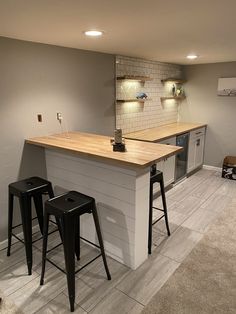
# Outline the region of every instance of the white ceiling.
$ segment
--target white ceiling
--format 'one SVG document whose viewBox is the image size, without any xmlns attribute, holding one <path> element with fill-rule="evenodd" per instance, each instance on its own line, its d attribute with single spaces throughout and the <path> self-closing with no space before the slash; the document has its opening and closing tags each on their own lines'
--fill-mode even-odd
<svg viewBox="0 0 236 314">
<path fill-rule="evenodd" d="M 50 0 L 0 0 L 0 36 L 56 45 L 138 57 L 160 61 L 183 64 L 207 63 L 231 61 L 236 61 L 236 42 L 235 37 L 236 25 L 235 21 L 236 7 L 236 0 L 141 0 Z M 84 36 L 83 31 L 90 29 L 99 29 L 105 32 L 103 38 L 89 38 Z M 200 56 L 197 60 L 189 61 L 184 57 L 190 53 L 195 53 Z"/>
</svg>

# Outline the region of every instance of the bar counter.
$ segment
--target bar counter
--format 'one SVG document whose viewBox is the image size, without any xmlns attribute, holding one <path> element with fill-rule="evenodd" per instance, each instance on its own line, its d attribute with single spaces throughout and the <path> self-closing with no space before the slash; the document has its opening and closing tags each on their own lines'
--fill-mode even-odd
<svg viewBox="0 0 236 314">
<path fill-rule="evenodd" d="M 126 152 L 113 152 L 110 142 L 110 137 L 80 132 L 70 132 L 66 133 L 27 139 L 26 143 L 39 146 L 45 149 L 47 176 L 54 186 L 56 194 L 66 190 L 75 190 L 93 197 L 96 201 L 107 255 L 134 269 L 141 265 L 147 258 L 148 213 L 149 199 L 150 166 L 155 163 L 180 151 L 180 147 L 130 140 L 126 140 Z M 81 220 L 81 236 L 93 242 L 97 242 L 91 215 L 85 215 Z"/>
</svg>

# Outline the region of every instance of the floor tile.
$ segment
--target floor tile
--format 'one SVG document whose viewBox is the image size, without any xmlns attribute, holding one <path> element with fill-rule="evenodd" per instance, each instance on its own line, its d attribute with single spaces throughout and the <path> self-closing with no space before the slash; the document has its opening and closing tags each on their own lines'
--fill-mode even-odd
<svg viewBox="0 0 236 314">
<path fill-rule="evenodd" d="M 208 169 L 202 169 L 198 171 L 193 175 L 194 178 L 198 178 L 200 177 L 201 179 L 205 179 L 215 175 L 218 176 L 217 172 L 213 171 L 209 171 Z"/>
<path fill-rule="evenodd" d="M 87 269 L 88 271 L 76 280 L 76 303 L 80 305 L 84 309 L 89 312 L 92 308 L 106 296 L 110 294 L 110 292 L 130 270 L 129 268 L 125 266 L 110 258 L 107 258 L 109 269 L 111 274 L 112 280 L 107 280 L 107 278 L 103 263 L 101 258 L 99 258 L 98 262 L 92 263 Z M 68 294 L 67 289 L 63 290 L 66 295 Z"/>
<path fill-rule="evenodd" d="M 186 198 L 186 196 L 190 195 L 191 192 L 202 183 L 202 178 L 190 177 L 179 183 L 175 185 L 173 189 L 169 190 L 166 194 L 166 198 L 174 201 L 179 201 L 179 202 Z"/>
<path fill-rule="evenodd" d="M 218 190 L 207 199 L 201 206 L 201 208 L 205 208 L 206 210 L 218 212 L 222 212 L 227 205 L 229 205 L 233 198 L 227 195 L 223 195 L 218 192 Z M 235 187 L 235 191 L 236 193 L 236 189 Z"/>
<path fill-rule="evenodd" d="M 164 243 L 160 245 L 160 253 L 178 262 L 182 262 L 185 258 L 191 251 L 194 247 L 201 239 L 203 235 L 198 232 L 196 232 L 187 228 L 181 227 L 179 227 L 176 232 L 173 233 Z"/>
<path fill-rule="evenodd" d="M 235 197 L 236 187 L 236 180 L 232 180 L 224 179 L 222 177 L 223 183 L 219 189 L 216 191 L 220 194 L 226 195 L 230 197 Z"/>
<path fill-rule="evenodd" d="M 182 201 L 176 202 L 176 205 L 170 210 L 174 210 L 174 211 L 186 216 L 187 217 L 193 213 L 196 209 L 200 207 L 204 200 L 200 199 L 197 197 L 189 195 L 187 195 Z"/>
<path fill-rule="evenodd" d="M 209 224 L 213 222 L 213 220 L 217 218 L 219 214 L 217 211 L 210 210 L 206 210 L 206 208 L 200 208 L 194 212 L 182 225 L 182 226 L 201 233 L 205 233 Z"/>
<path fill-rule="evenodd" d="M 40 286 L 39 276 L 28 283 L 20 286 L 22 287 L 9 296 L 19 308 L 22 309 L 25 314 L 31 314 L 36 312 L 46 304 L 56 297 L 56 296 L 62 292 L 66 285 L 66 276 L 58 270 L 52 267 L 48 272 L 43 286 Z"/>
<path fill-rule="evenodd" d="M 137 314 L 141 313 L 144 307 L 141 304 L 130 298 L 126 295 L 120 291 L 116 289 L 113 289 L 109 294 L 109 296 L 101 301 L 90 313 L 93 314 L 113 314 L 111 313 L 118 314 Z"/>
<path fill-rule="evenodd" d="M 36 314 L 66 314 L 70 312 L 69 303 L 68 297 L 61 293 L 59 295 L 44 306 L 38 311 L 37 310 Z M 82 308 L 75 304 L 75 309 L 74 313 L 77 314 L 86 314 L 87 312 L 82 309 Z"/>
<path fill-rule="evenodd" d="M 28 276 L 28 269 L 26 264 L 24 260 L 14 265 L 13 265 L 2 272 L 0 274 L 0 290 L 4 291 L 4 294 L 7 296 L 13 293 L 19 289 L 23 287 L 30 282 L 38 278 L 38 274 L 36 272 L 32 272 L 32 275 Z"/>
<path fill-rule="evenodd" d="M 22 243 L 18 242 L 11 246 L 11 255 L 9 256 L 7 256 L 7 250 L 5 249 L 0 251 L 0 272 L 4 271 L 5 270 L 22 261 L 22 263 L 26 263 L 26 259 L 24 246 Z"/>
<path fill-rule="evenodd" d="M 144 305 L 145 305 L 150 301 L 152 297 L 162 286 L 171 275 L 175 271 L 180 264 L 172 260 L 167 257 L 161 255 L 154 252 L 145 263 L 140 266 L 137 270 L 131 272 L 117 285 L 117 289 L 118 289 L 139 302 Z"/>
<path fill-rule="evenodd" d="M 222 180 L 217 178 L 218 179 L 213 180 L 212 178 L 205 181 L 204 184 L 202 184 L 197 187 L 191 192 L 191 196 L 197 197 L 197 198 L 205 200 L 207 199 L 223 184 Z"/>
</svg>

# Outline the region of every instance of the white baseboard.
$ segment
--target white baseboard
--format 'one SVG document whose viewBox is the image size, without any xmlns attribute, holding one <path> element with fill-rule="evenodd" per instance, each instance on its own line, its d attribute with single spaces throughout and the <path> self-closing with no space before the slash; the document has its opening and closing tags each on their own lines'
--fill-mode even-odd
<svg viewBox="0 0 236 314">
<path fill-rule="evenodd" d="M 222 168 L 220 167 L 216 167 L 208 165 L 203 165 L 203 169 L 209 170 L 213 170 L 219 172 L 223 171 L 222 170 Z"/>
</svg>

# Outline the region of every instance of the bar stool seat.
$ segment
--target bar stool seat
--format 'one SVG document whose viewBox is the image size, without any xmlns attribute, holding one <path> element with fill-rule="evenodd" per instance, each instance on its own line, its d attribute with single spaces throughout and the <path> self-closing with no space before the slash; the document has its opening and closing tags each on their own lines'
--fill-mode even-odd
<svg viewBox="0 0 236 314">
<path fill-rule="evenodd" d="M 10 256 L 12 236 L 16 238 L 20 241 L 24 243 L 25 247 L 28 270 L 28 274 L 31 275 L 32 273 L 32 221 L 37 218 L 39 225 L 41 233 L 43 234 L 43 202 L 42 198 L 43 194 L 48 194 L 51 199 L 54 195 L 52 187 L 51 182 L 39 177 L 31 177 L 26 179 L 9 184 L 8 189 L 9 193 L 8 212 L 8 245 L 7 256 Z M 13 226 L 13 217 L 14 197 L 19 198 L 21 217 L 21 223 L 17 225 Z M 13 230 L 22 225 L 23 230 L 24 240 L 23 242 L 17 235 L 13 233 Z M 32 219 L 32 212 L 31 199 L 33 198 L 35 206 L 37 217 Z"/>
<path fill-rule="evenodd" d="M 44 285 L 44 279 L 46 260 L 51 263 L 67 275 L 67 281 L 71 313 L 74 311 L 75 291 L 75 274 L 100 256 L 102 257 L 108 280 L 111 280 L 111 276 L 108 267 L 106 259 L 102 236 L 95 202 L 95 199 L 84 194 L 74 191 L 69 192 L 49 200 L 45 201 L 44 228 L 44 232 L 42 264 L 42 268 L 40 284 Z M 100 246 L 94 245 L 100 248 L 101 252 L 98 256 L 75 272 L 75 253 L 78 260 L 80 257 L 80 216 L 87 213 L 93 215 L 96 230 L 99 243 Z M 54 215 L 58 220 L 59 218 L 62 231 L 62 236 L 63 240 L 62 243 L 64 248 L 65 266 L 65 271 L 59 267 L 46 256 L 47 252 L 48 224 L 50 215 Z"/>
<path fill-rule="evenodd" d="M 170 231 L 169 227 L 167 209 L 165 193 L 164 182 L 163 173 L 160 171 L 156 169 L 155 165 L 151 168 L 150 177 L 150 186 L 149 207 L 149 222 L 148 243 L 148 254 L 151 254 L 152 250 L 152 226 L 162 219 L 163 218 L 165 218 L 166 227 L 168 236 L 170 236 Z M 160 184 L 160 188 L 163 207 L 163 209 L 153 206 L 153 187 L 155 183 L 159 183 Z M 163 213 L 164 214 L 154 221 L 153 220 L 153 209 L 163 212 Z"/>
</svg>

